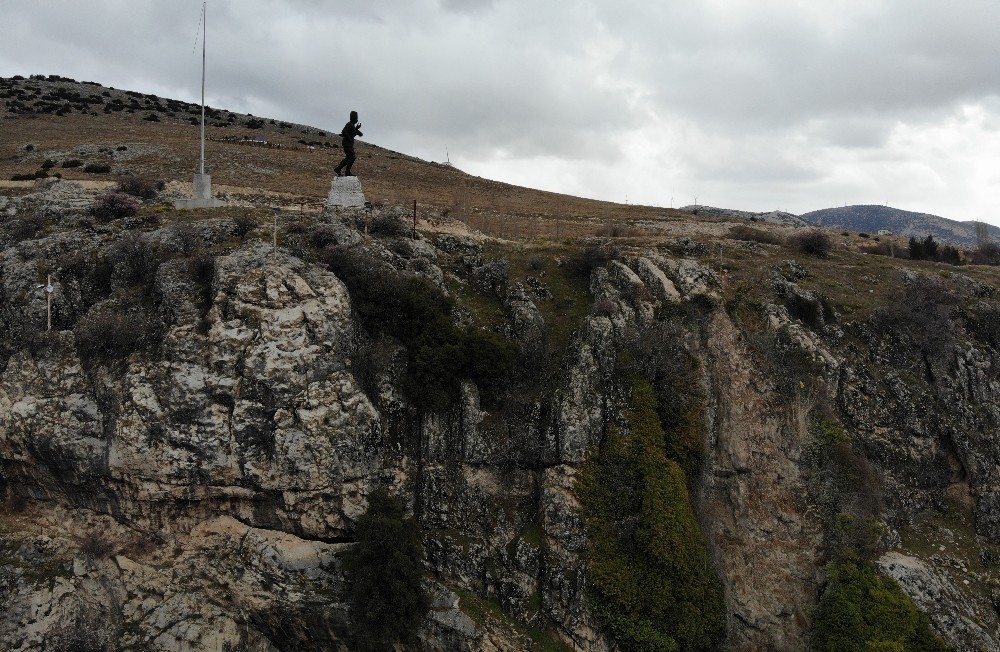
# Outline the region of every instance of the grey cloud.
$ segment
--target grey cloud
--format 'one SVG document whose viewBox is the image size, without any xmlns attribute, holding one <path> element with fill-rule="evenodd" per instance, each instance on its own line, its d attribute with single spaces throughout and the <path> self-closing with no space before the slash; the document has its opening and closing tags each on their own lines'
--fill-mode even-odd
<svg viewBox="0 0 1000 652">
<path fill-rule="evenodd" d="M 948 125 L 995 134 L 1000 119 L 1000 40 L 992 33 L 1000 22 L 1000 4 L 993 0 L 885 0 L 881 2 L 706 2 L 469 0 L 209 0 L 208 95 L 211 104 L 337 131 L 351 108 L 361 111 L 367 141 L 440 161 L 446 148 L 467 158 L 523 170 L 535 160 L 565 161 L 551 182 L 579 187 L 610 170 L 652 166 L 649 177 L 745 202 L 779 203 L 774 194 L 822 203 L 865 175 L 852 171 L 913 154 L 890 149 L 896 125 Z M 85 3 L 65 1 L 10 3 L 0 27 L 0 74 L 60 74 L 125 88 L 195 99 L 199 91 L 200 58 L 192 53 L 201 0 L 155 3 L 103 0 Z M 978 124 L 955 122 L 956 109 L 969 103 L 982 108 Z M 644 142 L 641 162 L 626 142 Z"/>
</svg>

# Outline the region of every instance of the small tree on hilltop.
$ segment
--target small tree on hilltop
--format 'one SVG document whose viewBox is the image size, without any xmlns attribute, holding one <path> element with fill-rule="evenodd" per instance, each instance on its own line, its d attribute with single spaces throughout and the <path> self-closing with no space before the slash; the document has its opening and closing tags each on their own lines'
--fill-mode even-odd
<svg viewBox="0 0 1000 652">
<path fill-rule="evenodd" d="M 411 643 L 429 606 L 429 601 L 421 585 L 423 551 L 418 529 L 412 518 L 405 520 L 403 506 L 382 488 L 370 495 L 368 511 L 358 519 L 356 530 L 357 546 L 345 555 L 344 564 L 348 586 L 347 598 L 357 646 L 367 650 L 389 650 L 396 642 Z"/>
</svg>

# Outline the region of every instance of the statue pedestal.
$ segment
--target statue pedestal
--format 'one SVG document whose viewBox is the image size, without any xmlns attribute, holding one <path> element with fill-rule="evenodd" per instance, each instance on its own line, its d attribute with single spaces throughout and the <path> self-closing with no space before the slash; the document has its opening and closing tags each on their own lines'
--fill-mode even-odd
<svg viewBox="0 0 1000 652">
<path fill-rule="evenodd" d="M 330 191 L 328 195 L 326 203 L 327 207 L 341 207 L 364 208 L 366 201 L 362 191 L 360 182 L 357 176 L 346 176 L 344 177 L 334 177 Z"/>
<path fill-rule="evenodd" d="M 211 176 L 206 174 L 194 174 L 193 197 L 190 199 L 184 199 L 175 201 L 175 209 L 182 209 L 209 208 L 221 207 L 226 205 L 224 201 L 212 198 L 211 183 Z"/>
</svg>

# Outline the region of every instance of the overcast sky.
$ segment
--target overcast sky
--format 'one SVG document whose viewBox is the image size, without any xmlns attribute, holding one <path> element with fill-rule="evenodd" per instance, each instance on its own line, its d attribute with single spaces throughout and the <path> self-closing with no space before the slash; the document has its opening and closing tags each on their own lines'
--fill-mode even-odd
<svg viewBox="0 0 1000 652">
<path fill-rule="evenodd" d="M 964 220 L 1000 220 L 1000 0 L 275 0 L 208 0 L 207 103 L 212 106 L 338 131 L 352 108 L 360 112 L 365 141 L 428 160 L 450 162 L 471 174 L 531 187 L 608 200 L 675 207 L 694 203 L 756 211 L 779 209 L 797 213 L 844 204 L 882 204 Z M 192 102 L 200 99 L 200 45 L 195 49 L 202 0 L 3 0 L 0 27 L 0 76 L 55 74 Z"/>
</svg>

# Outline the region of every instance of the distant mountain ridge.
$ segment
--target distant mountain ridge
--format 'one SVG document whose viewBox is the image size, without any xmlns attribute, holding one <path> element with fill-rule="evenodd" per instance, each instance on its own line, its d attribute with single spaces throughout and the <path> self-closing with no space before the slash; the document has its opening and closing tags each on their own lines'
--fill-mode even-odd
<svg viewBox="0 0 1000 652">
<path fill-rule="evenodd" d="M 908 211 L 880 205 L 855 205 L 851 206 L 823 209 L 802 214 L 801 218 L 820 226 L 833 229 L 846 229 L 876 233 L 880 230 L 888 230 L 897 235 L 922 238 L 930 234 L 937 240 L 947 243 L 968 246 L 976 246 L 975 222 L 958 221 L 930 214 Z M 988 224 L 988 233 L 991 239 L 996 241 L 1000 240 L 1000 228 Z"/>
</svg>

